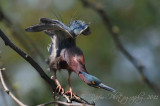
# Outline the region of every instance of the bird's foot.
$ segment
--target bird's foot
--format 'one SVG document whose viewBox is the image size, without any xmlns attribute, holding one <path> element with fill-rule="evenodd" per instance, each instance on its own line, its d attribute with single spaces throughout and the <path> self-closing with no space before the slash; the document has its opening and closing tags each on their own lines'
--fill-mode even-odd
<svg viewBox="0 0 160 106">
<path fill-rule="evenodd" d="M 76 97 L 76 93 L 75 95 L 72 91 L 68 91 L 64 93 L 67 95 L 70 95 L 71 99 L 74 98 L 79 99 L 77 100 L 81 99 L 77 96 Z"/>
<path fill-rule="evenodd" d="M 57 89 L 56 87 L 55 94 L 56 92 L 58 96 L 59 93 L 64 94 L 64 90 L 61 86 L 57 86 Z"/>
</svg>

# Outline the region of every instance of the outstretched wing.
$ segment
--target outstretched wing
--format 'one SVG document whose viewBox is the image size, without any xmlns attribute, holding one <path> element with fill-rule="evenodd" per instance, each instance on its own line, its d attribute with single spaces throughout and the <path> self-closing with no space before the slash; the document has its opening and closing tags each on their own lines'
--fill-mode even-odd
<svg viewBox="0 0 160 106">
<path fill-rule="evenodd" d="M 57 20 L 49 19 L 45 18 L 41 18 L 40 20 L 40 24 L 38 24 L 31 26 L 30 27 L 25 29 L 27 32 L 37 32 L 44 31 L 47 35 L 51 36 L 56 34 L 57 36 L 56 32 L 57 34 L 57 32 L 64 33 L 65 37 L 67 35 L 69 37 L 73 37 L 70 33 L 67 26 L 65 25 L 61 22 Z"/>
<path fill-rule="evenodd" d="M 74 35 L 76 37 L 82 34 L 86 36 L 90 34 L 90 30 L 89 25 L 91 23 L 85 23 L 84 21 L 78 20 L 74 20 L 76 21 L 71 21 L 68 27 L 69 27 L 70 31 L 70 34 L 71 32 L 73 36 Z"/>
</svg>

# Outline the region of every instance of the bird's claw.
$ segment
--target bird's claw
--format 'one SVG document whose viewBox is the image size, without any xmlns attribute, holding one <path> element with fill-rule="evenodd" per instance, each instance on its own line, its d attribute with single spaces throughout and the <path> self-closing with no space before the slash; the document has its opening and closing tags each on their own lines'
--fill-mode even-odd
<svg viewBox="0 0 160 106">
<path fill-rule="evenodd" d="M 72 91 L 65 92 L 66 95 L 70 95 L 71 98 L 73 98 L 73 97 L 79 100 L 80 99 L 77 95 L 76 97 L 76 93 L 75 95 Z"/>
<path fill-rule="evenodd" d="M 56 92 L 58 96 L 59 93 L 64 94 L 64 90 L 61 86 L 57 86 L 57 89 L 56 87 L 55 94 Z"/>
</svg>

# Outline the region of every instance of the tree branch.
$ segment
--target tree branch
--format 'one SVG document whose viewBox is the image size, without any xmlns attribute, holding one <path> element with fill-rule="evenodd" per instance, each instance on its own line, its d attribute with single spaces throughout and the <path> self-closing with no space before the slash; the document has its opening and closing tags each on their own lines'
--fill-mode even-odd
<svg viewBox="0 0 160 106">
<path fill-rule="evenodd" d="M 109 18 L 109 17 L 104 10 L 101 5 L 97 4 L 97 5 L 92 3 L 87 0 L 81 0 L 81 1 L 84 6 L 92 9 L 99 14 L 99 15 L 102 19 L 109 32 L 111 35 L 111 36 L 113 39 L 118 49 L 127 57 L 129 61 L 133 64 L 140 74 L 142 78 L 146 83 L 151 88 L 160 95 L 160 88 L 152 82 L 150 80 L 146 74 L 146 70 L 145 66 L 129 53 L 125 48 L 121 42 L 118 35 L 118 31 L 115 30 L 114 28 L 115 28 L 112 24 Z"/>
<path fill-rule="evenodd" d="M 0 29 L 0 36 L 3 40 L 5 43 L 5 45 L 10 47 L 15 51 L 21 56 L 35 68 L 40 75 L 47 83 L 51 85 L 52 88 L 55 92 L 56 86 L 56 84 L 52 81 L 54 80 L 52 80 L 45 74 L 43 70 L 30 56 L 25 53 L 11 42 Z"/>
<path fill-rule="evenodd" d="M 60 101 L 53 101 L 45 103 L 38 105 L 39 106 L 46 106 L 52 104 L 57 104 L 69 106 L 94 106 L 92 105 L 85 104 L 79 103 L 68 103 Z"/>
<path fill-rule="evenodd" d="M 8 46 L 14 50 L 15 51 L 29 63 L 35 68 L 40 75 L 51 87 L 53 91 L 54 93 L 55 91 L 57 86 L 55 82 L 49 78 L 40 66 L 28 55 L 20 49 L 10 41 L 7 37 L 1 30 L 0 28 L 0 36 L 3 40 L 6 46 Z M 60 91 L 60 95 L 64 97 L 65 99 L 66 97 L 67 102 L 71 102 L 73 101 L 86 104 L 90 105 L 94 105 L 94 103 L 90 103 L 85 100 L 77 95 L 75 95 L 81 99 L 77 99 L 74 97 L 70 98 L 72 97 L 69 95 L 63 94 L 62 95 Z"/>
<path fill-rule="evenodd" d="M 6 84 L 3 77 L 2 71 L 6 70 L 4 68 L 0 68 L 0 79 L 3 87 L 5 91 L 15 102 L 21 106 L 28 106 L 26 105 L 16 98 L 13 94 L 8 88 L 6 85 Z"/>
</svg>

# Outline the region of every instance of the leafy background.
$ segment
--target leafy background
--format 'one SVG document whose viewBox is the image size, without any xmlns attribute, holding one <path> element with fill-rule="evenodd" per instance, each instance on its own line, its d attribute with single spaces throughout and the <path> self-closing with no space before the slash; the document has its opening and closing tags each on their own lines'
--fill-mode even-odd
<svg viewBox="0 0 160 106">
<path fill-rule="evenodd" d="M 51 41 L 50 38 L 43 33 L 29 33 L 24 31 L 25 28 L 35 24 L 39 23 L 39 19 L 43 17 L 56 19 L 56 16 L 61 16 L 67 26 L 72 15 L 76 19 L 83 20 L 86 22 L 91 22 L 91 36 L 79 36 L 77 39 L 77 44 L 84 52 L 87 70 L 92 74 L 96 76 L 106 84 L 114 88 L 118 91 L 118 95 L 104 90 L 93 88 L 87 85 L 73 72 L 71 80 L 73 91 L 75 92 L 89 101 L 93 101 L 99 106 L 107 105 L 112 106 L 151 106 L 149 105 L 156 106 L 160 104 L 158 96 L 142 79 L 138 72 L 135 68 L 120 51 L 116 48 L 112 38 L 109 33 L 99 15 L 93 10 L 88 8 L 84 8 L 80 0 L 14 0 L 0 0 L 0 6 L 2 11 L 11 22 L 0 19 L 0 27 L 16 45 L 26 52 L 40 64 L 48 75 L 50 75 L 45 60 L 49 55 L 46 48 Z M 113 23 L 117 27 L 120 32 L 120 39 L 127 50 L 135 57 L 146 66 L 148 76 L 156 85 L 160 86 L 160 64 L 160 59 L 159 55 L 160 51 L 160 1 L 158 0 L 89 0 L 92 2 L 101 4 Z M 5 74 L 5 78 L 9 87 L 18 98 L 28 105 L 35 105 L 53 100 L 51 90 L 45 82 L 40 77 L 36 71 L 24 60 L 12 50 L 4 45 L 4 43 L 0 38 L 0 65 L 6 68 Z M 1 83 L 0 86 L 0 106 L 16 106 L 17 104 L 4 92 Z M 58 72 L 58 78 L 66 91 L 69 87 L 67 81 L 68 75 L 67 71 Z M 140 98 L 135 97 L 143 97 L 145 99 Z M 132 99 L 134 96 L 136 100 Z"/>
</svg>

